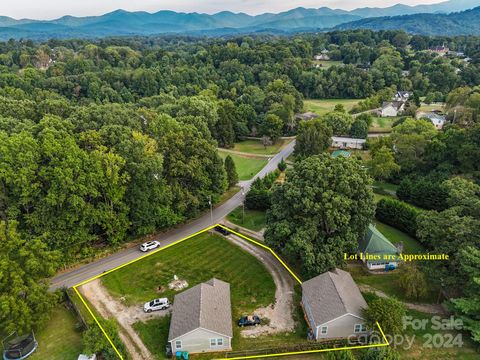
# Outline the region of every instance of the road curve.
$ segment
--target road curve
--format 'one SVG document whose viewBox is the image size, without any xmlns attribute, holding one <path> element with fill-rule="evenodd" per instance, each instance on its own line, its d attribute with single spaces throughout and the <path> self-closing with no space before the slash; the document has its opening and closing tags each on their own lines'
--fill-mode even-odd
<svg viewBox="0 0 480 360">
<path fill-rule="evenodd" d="M 160 235 L 152 239 L 161 241 L 163 247 L 195 233 L 213 224 L 217 223 L 237 207 L 242 204 L 245 195 L 254 180 L 259 177 L 263 177 L 270 172 L 274 171 L 281 160 L 286 158 L 293 152 L 295 144 L 295 140 L 293 140 L 278 153 L 271 158 L 265 167 L 250 180 L 239 182 L 243 189 L 235 194 L 234 196 L 213 210 L 213 220 L 212 222 L 210 211 L 206 212 L 201 217 L 187 223 Z M 122 250 L 106 257 L 61 273 L 51 279 L 50 290 L 54 291 L 59 288 L 66 287 L 68 288 L 102 273 L 122 265 L 138 258 L 144 254 L 137 249 L 137 247 Z"/>
</svg>

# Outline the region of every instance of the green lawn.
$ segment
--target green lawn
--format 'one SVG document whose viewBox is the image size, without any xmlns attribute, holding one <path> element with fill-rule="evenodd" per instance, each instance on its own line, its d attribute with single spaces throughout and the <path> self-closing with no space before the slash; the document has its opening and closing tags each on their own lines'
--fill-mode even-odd
<svg viewBox="0 0 480 360">
<path fill-rule="evenodd" d="M 388 225 L 375 220 L 375 223 L 378 230 L 394 244 L 399 244 L 397 243 L 403 242 L 404 246 L 404 253 L 416 254 L 425 253 L 426 249 L 415 239 L 404 233 L 403 232 Z"/>
<path fill-rule="evenodd" d="M 342 61 L 326 60 L 315 60 L 313 61 L 316 65 L 317 64 L 321 65 L 321 69 L 327 69 L 333 66 L 342 66 L 344 65 Z"/>
<path fill-rule="evenodd" d="M 167 317 L 157 319 L 153 319 L 146 322 L 138 322 L 133 325 L 134 330 L 137 332 L 145 345 L 155 357 L 156 360 L 167 359 L 165 352 L 165 347 L 168 341 L 168 337 L 170 322 L 170 316 L 165 316 Z"/>
<path fill-rule="evenodd" d="M 443 105 L 431 104 L 429 105 L 425 104 L 421 106 L 418 109 L 419 112 L 425 112 L 440 111 L 444 111 L 444 107 Z"/>
<path fill-rule="evenodd" d="M 363 284 L 368 285 L 374 288 L 383 292 L 389 296 L 395 297 L 400 300 L 406 302 L 415 302 L 406 298 L 404 292 L 397 284 L 400 274 L 398 271 L 396 271 L 386 274 L 374 274 L 358 272 L 351 272 L 352 276 L 357 284 Z M 438 292 L 431 289 L 430 290 L 425 298 L 416 302 L 422 303 L 435 303 L 437 299 Z"/>
<path fill-rule="evenodd" d="M 388 133 L 392 131 L 392 126 L 394 122 L 399 118 L 397 117 L 389 117 L 385 118 L 381 117 L 374 117 L 372 123 L 372 124 L 369 130 L 371 132 L 384 133 Z"/>
<path fill-rule="evenodd" d="M 425 329 L 420 329 L 416 330 L 409 326 L 405 333 L 409 338 L 415 337 L 415 340 L 411 349 L 405 349 L 401 346 L 397 347 L 402 359 L 411 360 L 415 359 L 438 360 L 448 360 L 452 359 L 471 360 L 480 359 L 480 354 L 475 351 L 475 346 L 466 333 L 461 333 L 462 344 L 455 344 L 451 347 L 440 346 L 436 347 L 435 345 L 430 347 L 425 346 L 429 337 L 431 340 L 431 335 L 435 335 L 439 345 L 445 344 L 446 336 L 452 335 L 454 339 L 460 333 L 455 330 L 432 330 L 431 315 L 412 310 L 408 310 L 407 315 L 419 320 L 427 320 L 427 325 Z"/>
<path fill-rule="evenodd" d="M 236 154 L 232 154 L 222 150 L 218 150 L 220 156 L 223 160 L 228 155 L 230 155 L 234 161 L 239 178 L 239 180 L 249 180 L 255 175 L 266 165 L 268 161 L 266 158 L 262 158 L 251 156 L 241 156 Z"/>
<path fill-rule="evenodd" d="M 219 236 L 204 233 L 146 258 L 103 277 L 102 281 L 109 291 L 118 298 L 124 297 L 127 304 L 140 304 L 158 296 L 167 297 L 172 301 L 176 292 L 167 288 L 168 283 L 172 280 L 174 275 L 187 281 L 192 286 L 208 280 L 214 277 L 230 283 L 232 302 L 235 317 L 271 303 L 274 299 L 275 287 L 273 280 L 263 265 L 254 257 L 229 241 Z M 168 289 L 159 294 L 157 290 L 160 285 Z"/>
<path fill-rule="evenodd" d="M 265 147 L 260 140 L 246 140 L 239 142 L 235 143 L 233 150 L 236 151 L 253 154 L 268 155 L 272 155 L 276 154 L 285 146 L 293 140 L 290 139 L 279 139 L 276 143 L 270 146 Z"/>
<path fill-rule="evenodd" d="M 390 183 L 378 181 L 375 181 L 373 185 L 376 188 L 395 194 L 398 188 L 398 185 Z"/>
<path fill-rule="evenodd" d="M 258 231 L 264 228 L 266 224 L 266 214 L 264 211 L 252 210 L 245 208 L 245 218 L 243 218 L 243 211 L 242 207 L 238 207 L 227 216 L 228 220 L 233 223 L 243 227 L 254 231 Z"/>
<path fill-rule="evenodd" d="M 363 99 L 323 99 L 321 100 L 309 99 L 304 101 L 304 106 L 307 111 L 313 112 L 319 115 L 323 115 L 334 110 L 335 105 L 342 104 L 348 112 L 354 105 L 359 104 L 357 103 Z"/>
<path fill-rule="evenodd" d="M 77 328 L 78 321 L 74 313 L 66 308 L 63 304 L 59 304 L 53 311 L 50 319 L 44 328 L 36 333 L 36 336 L 39 346 L 37 350 L 29 359 L 36 360 L 76 360 L 82 352 L 82 337 L 81 330 Z"/>
</svg>

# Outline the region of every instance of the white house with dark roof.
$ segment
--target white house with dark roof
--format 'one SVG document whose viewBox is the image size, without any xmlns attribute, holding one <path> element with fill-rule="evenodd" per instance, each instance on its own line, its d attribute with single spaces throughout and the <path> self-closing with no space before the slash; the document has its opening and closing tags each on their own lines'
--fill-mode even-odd
<svg viewBox="0 0 480 360">
<path fill-rule="evenodd" d="M 307 281 L 302 284 L 302 305 L 314 338 L 317 340 L 336 339 L 343 339 L 368 333 L 362 313 L 363 309 L 367 308 L 367 304 L 354 281 L 349 273 L 339 269 L 327 272 Z"/>
<path fill-rule="evenodd" d="M 180 351 L 187 351 L 191 353 L 214 352 L 231 350 L 231 341 L 233 336 L 230 291 L 230 284 L 215 278 L 195 286 L 175 296 L 169 332 L 168 341 L 171 345 L 173 353 Z"/>
<path fill-rule="evenodd" d="M 405 108 L 405 102 L 401 101 L 395 101 L 391 102 L 384 102 L 380 111 L 379 115 L 383 117 L 393 117 L 398 116 L 398 113 L 403 111 Z"/>
</svg>

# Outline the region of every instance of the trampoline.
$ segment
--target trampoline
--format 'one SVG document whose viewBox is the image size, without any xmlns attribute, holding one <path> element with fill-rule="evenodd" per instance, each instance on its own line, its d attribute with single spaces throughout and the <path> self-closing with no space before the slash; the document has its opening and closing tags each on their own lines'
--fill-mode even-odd
<svg viewBox="0 0 480 360">
<path fill-rule="evenodd" d="M 38 348 L 38 344 L 32 331 L 30 335 L 19 336 L 18 337 L 16 333 L 12 334 L 3 341 L 3 360 L 19 360 L 26 359 Z"/>
</svg>

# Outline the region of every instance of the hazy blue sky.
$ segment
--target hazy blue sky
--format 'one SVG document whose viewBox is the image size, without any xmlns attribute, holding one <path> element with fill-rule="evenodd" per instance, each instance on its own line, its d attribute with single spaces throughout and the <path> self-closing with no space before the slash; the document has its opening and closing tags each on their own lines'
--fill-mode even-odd
<svg viewBox="0 0 480 360">
<path fill-rule="evenodd" d="M 361 7 L 385 7 L 400 3 L 412 5 L 421 4 L 429 4 L 442 2 L 442 0 L 363 0 L 359 1 L 349 0 L 222 0 L 0 0 L 0 15 L 8 16 L 16 18 L 52 19 L 67 15 L 85 16 L 90 15 L 100 15 L 120 8 L 131 11 L 142 10 L 152 12 L 166 9 L 187 12 L 196 12 L 213 13 L 225 10 L 255 14 L 266 12 L 279 12 L 300 6 L 316 8 L 326 6 L 333 8 L 351 9 Z"/>
</svg>

